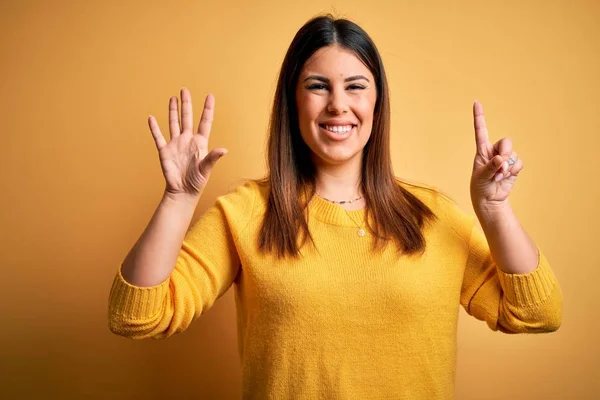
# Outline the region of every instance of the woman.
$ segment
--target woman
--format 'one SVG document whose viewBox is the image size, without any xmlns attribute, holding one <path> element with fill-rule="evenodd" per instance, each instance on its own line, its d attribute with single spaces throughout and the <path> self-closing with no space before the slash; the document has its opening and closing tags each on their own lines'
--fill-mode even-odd
<svg viewBox="0 0 600 400">
<path fill-rule="evenodd" d="M 248 182 L 222 197 L 188 230 L 193 212 L 217 160 L 227 152 L 222 148 L 207 151 L 215 98 L 207 96 L 198 130 L 194 135 L 191 96 L 185 88 L 181 93 L 181 128 L 177 97 L 169 101 L 170 140 L 167 144 L 153 116 L 148 121 L 157 146 L 166 183 L 164 196 L 150 223 L 121 266 L 110 293 L 110 330 L 131 338 L 163 338 L 184 330 L 235 283 L 239 346 L 242 365 L 244 398 L 375 399 L 379 398 L 444 399 L 453 397 L 456 356 L 456 336 L 459 305 L 494 330 L 510 333 L 555 331 L 561 325 L 561 291 L 545 257 L 520 226 L 508 203 L 508 195 L 523 165 L 506 137 L 493 146 L 489 140 L 480 103 L 474 105 L 476 152 L 471 182 L 471 199 L 483 232 L 477 229 L 476 219 L 461 211 L 455 203 L 435 190 L 396 179 L 390 163 L 389 100 L 385 71 L 374 43 L 361 28 L 347 20 L 324 16 L 309 20 L 294 37 L 281 68 L 270 124 L 267 179 Z"/>
</svg>

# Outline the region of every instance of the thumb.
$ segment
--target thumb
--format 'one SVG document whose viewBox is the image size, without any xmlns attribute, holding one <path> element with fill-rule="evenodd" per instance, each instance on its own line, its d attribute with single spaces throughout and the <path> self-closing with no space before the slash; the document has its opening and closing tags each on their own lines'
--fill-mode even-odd
<svg viewBox="0 0 600 400">
<path fill-rule="evenodd" d="M 223 148 L 220 148 L 211 150 L 199 164 L 199 171 L 203 176 L 208 177 L 217 161 L 223 156 L 228 153 L 228 150 Z"/>
<path fill-rule="evenodd" d="M 500 155 L 496 155 L 487 163 L 484 169 L 481 174 L 481 179 L 486 180 L 493 180 L 495 175 L 502 167 L 503 159 Z"/>
</svg>

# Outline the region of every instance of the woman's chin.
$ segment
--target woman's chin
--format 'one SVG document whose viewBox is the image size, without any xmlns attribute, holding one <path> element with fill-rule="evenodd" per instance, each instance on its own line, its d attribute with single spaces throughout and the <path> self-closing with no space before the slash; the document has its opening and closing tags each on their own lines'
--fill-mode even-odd
<svg viewBox="0 0 600 400">
<path fill-rule="evenodd" d="M 320 162 L 325 164 L 332 165 L 340 165 L 352 162 L 360 154 L 354 154 L 346 152 L 337 151 L 335 152 L 331 152 L 319 155 Z"/>
</svg>

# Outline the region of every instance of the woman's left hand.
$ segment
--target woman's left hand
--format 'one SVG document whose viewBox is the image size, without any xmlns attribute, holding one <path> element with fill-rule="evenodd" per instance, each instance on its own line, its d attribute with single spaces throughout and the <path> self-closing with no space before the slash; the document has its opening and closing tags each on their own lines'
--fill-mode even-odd
<svg viewBox="0 0 600 400">
<path fill-rule="evenodd" d="M 470 186 L 471 198 L 474 209 L 478 211 L 492 212 L 508 206 L 508 197 L 523 166 L 523 162 L 513 150 L 511 138 L 504 138 L 492 145 L 489 139 L 482 106 L 479 101 L 475 101 L 473 108 L 475 135 L 477 150 L 474 161 Z"/>
</svg>

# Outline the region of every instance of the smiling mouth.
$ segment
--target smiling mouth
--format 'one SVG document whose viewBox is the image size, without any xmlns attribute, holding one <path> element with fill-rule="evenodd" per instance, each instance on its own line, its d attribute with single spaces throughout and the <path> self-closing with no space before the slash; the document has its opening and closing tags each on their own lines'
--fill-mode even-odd
<svg viewBox="0 0 600 400">
<path fill-rule="evenodd" d="M 351 125 L 337 126 L 332 126 L 324 124 L 319 124 L 320 127 L 334 133 L 338 133 L 341 134 L 346 133 L 352 130 L 356 125 L 350 124 Z"/>
</svg>

